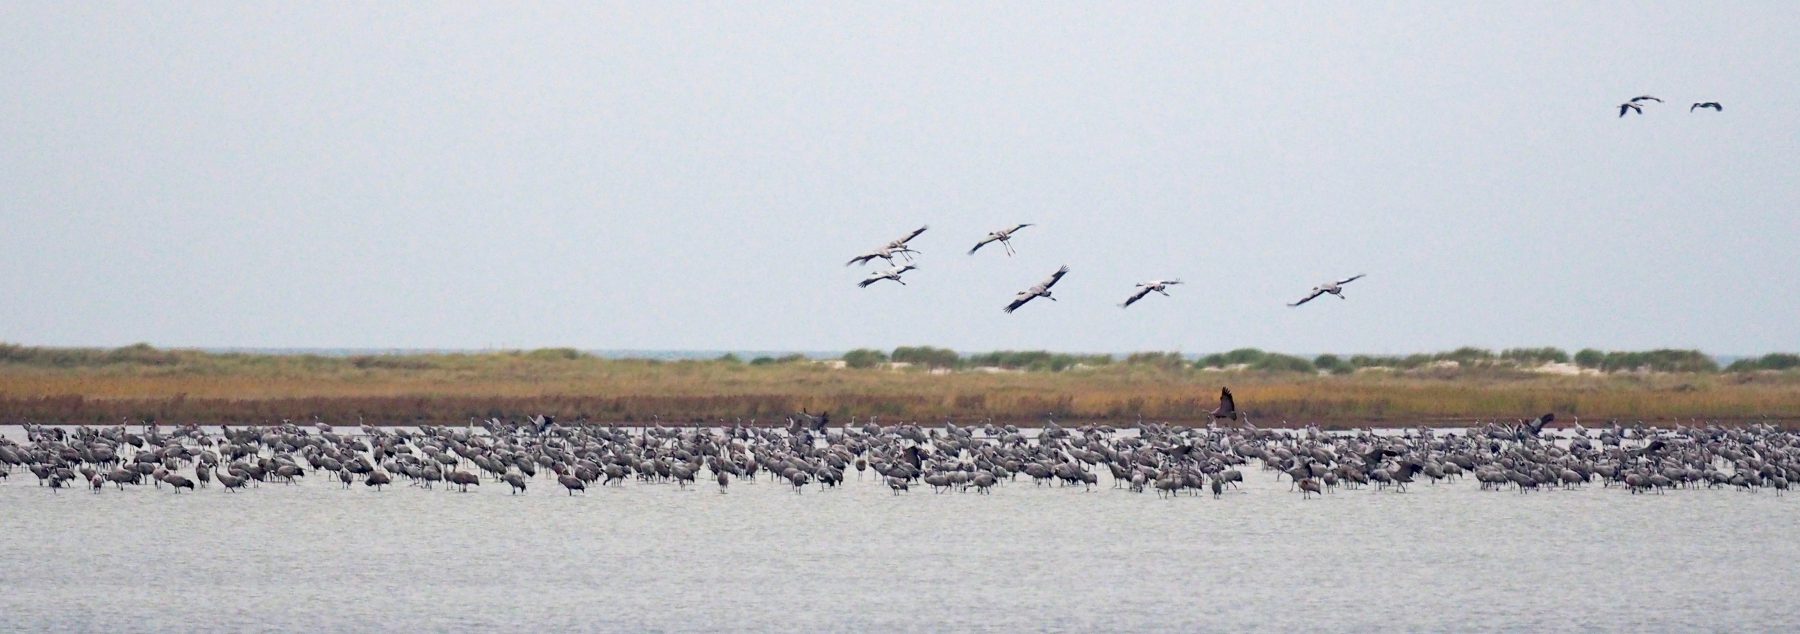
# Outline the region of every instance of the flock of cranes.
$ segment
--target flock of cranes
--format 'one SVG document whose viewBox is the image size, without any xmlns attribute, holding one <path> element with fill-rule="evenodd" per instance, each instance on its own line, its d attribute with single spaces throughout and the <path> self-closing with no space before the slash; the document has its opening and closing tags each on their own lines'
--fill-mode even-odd
<svg viewBox="0 0 1800 634">
<path fill-rule="evenodd" d="M 930 228 L 926 224 L 900 238 L 847 260 L 846 266 L 865 264 L 881 258 L 890 268 L 873 272 L 858 283 L 859 287 L 866 288 L 884 280 L 889 280 L 905 286 L 902 275 L 917 268 L 912 262 L 912 256 L 919 253 L 910 243 Z M 1017 293 L 1014 298 L 1002 311 L 1011 313 L 1038 297 L 1056 301 L 1050 289 L 1069 272 L 1069 267 L 1064 265 L 1040 283 Z M 1015 234 L 1025 228 L 1035 226 L 1030 223 L 1020 223 L 1010 227 L 998 229 L 990 232 L 969 249 L 968 255 L 974 255 L 986 245 L 998 242 L 1009 257 L 1017 253 L 1011 242 Z M 1136 284 L 1133 293 L 1117 306 L 1125 309 L 1153 292 L 1169 296 L 1168 287 L 1183 284 L 1180 279 L 1146 281 Z M 1341 285 L 1363 277 L 1359 274 L 1345 280 L 1325 283 L 1313 289 L 1313 295 L 1288 306 L 1297 306 L 1323 293 L 1330 293 L 1343 299 Z M 904 264 L 895 264 L 898 259 Z"/>
<path fill-rule="evenodd" d="M 1613 423 L 1594 434 L 1581 426 L 1548 432 L 1554 414 L 1515 424 L 1476 424 L 1461 434 L 1421 428 L 1390 436 L 1367 430 L 1335 432 L 1257 429 L 1238 408 L 1229 389 L 1223 389 L 1210 426 L 1190 429 L 1146 422 L 1124 430 L 1096 424 L 1068 430 L 1051 421 L 1035 434 L 990 423 L 979 427 L 855 424 L 832 430 L 827 419 L 797 414 L 784 429 L 736 425 L 707 428 L 560 426 L 545 418 L 512 424 L 495 419 L 465 428 L 425 427 L 415 430 L 361 426 L 359 435 L 337 434 L 328 424 L 224 428 L 212 433 L 190 424 L 165 434 L 153 425 L 134 435 L 123 425 L 101 428 L 24 426 L 25 443 L 0 436 L 0 480 L 22 467 L 52 492 L 81 482 L 94 491 L 147 483 L 179 492 L 217 485 L 230 492 L 323 472 L 347 489 L 357 482 L 376 490 L 402 482 L 422 489 L 476 486 L 501 481 L 516 495 L 541 478 L 552 478 L 572 496 L 591 485 L 673 483 L 685 489 L 707 471 L 723 493 L 733 481 L 768 477 L 800 491 L 811 483 L 827 489 L 844 483 L 846 470 L 872 471 L 895 495 L 922 484 L 938 491 L 974 489 L 982 493 L 1024 475 L 1036 482 L 1093 487 L 1103 466 L 1114 487 L 1170 495 L 1207 488 L 1217 497 L 1244 478 L 1236 466 L 1254 464 L 1288 478 L 1304 500 L 1342 486 L 1404 489 L 1421 476 L 1434 483 L 1473 474 L 1484 490 L 1574 488 L 1596 482 L 1636 493 L 1703 487 L 1784 492 L 1800 475 L 1800 433 L 1764 424 L 1729 429 L 1715 424 L 1670 429 Z M 882 260 L 890 266 L 858 282 L 864 289 L 886 279 L 905 286 L 904 275 L 916 269 L 912 242 L 930 228 L 924 226 L 848 261 L 846 266 Z M 1002 310 L 1011 313 L 1040 297 L 1057 302 L 1052 290 L 1071 270 L 1066 265 L 1017 295 Z M 1008 257 L 1017 253 L 1012 239 L 1031 222 L 990 231 L 967 251 L 968 256 L 998 242 Z M 1361 274 L 1317 285 L 1291 308 L 1328 294 L 1344 300 L 1343 287 L 1366 276 Z M 1179 278 L 1138 283 L 1121 308 L 1183 283 Z M 1664 100 L 1642 94 L 1618 106 L 1619 118 Z M 1721 103 L 1707 101 L 1689 107 L 1723 112 Z"/>
<path fill-rule="evenodd" d="M 883 259 L 891 268 L 872 273 L 857 284 L 865 289 L 879 281 L 890 280 L 905 286 L 902 275 L 915 269 L 912 256 L 920 252 L 911 247 L 911 242 L 929 229 L 927 224 L 902 237 L 849 260 L 845 265 L 866 264 L 876 259 Z M 1003 310 L 1010 314 L 1035 298 L 1041 297 L 1055 301 L 1050 290 L 1070 270 L 1063 266 L 1044 281 L 1016 294 L 1014 298 Z M 967 252 L 972 256 L 985 246 L 998 242 L 1009 256 L 1016 254 L 1011 240 L 1018 231 L 1035 225 L 1029 223 L 1021 223 L 989 232 Z M 1168 296 L 1167 287 L 1183 283 L 1179 279 L 1171 280 L 1155 280 L 1139 283 L 1125 301 L 1117 305 L 1127 308 L 1153 292 Z M 1327 293 L 1343 300 L 1342 286 L 1363 277 L 1358 274 L 1345 279 L 1326 282 L 1314 287 L 1306 297 L 1287 305 L 1295 308 Z M 1619 118 L 1631 113 L 1642 114 L 1645 104 L 1664 102 L 1660 98 L 1647 94 L 1634 97 L 1618 106 Z M 1722 112 L 1724 107 L 1717 101 L 1693 102 L 1689 112 L 1705 109 Z M 906 264 L 896 266 L 895 259 L 905 260 Z"/>
<path fill-rule="evenodd" d="M 1662 104 L 1663 100 L 1651 95 L 1640 95 L 1620 104 L 1618 108 L 1618 116 L 1623 117 L 1629 114 L 1637 114 L 1642 115 L 1644 106 L 1652 102 Z M 1694 112 L 1699 109 L 1710 109 L 1716 112 L 1722 112 L 1723 108 L 1719 102 L 1695 102 L 1690 107 L 1690 113 Z"/>
<path fill-rule="evenodd" d="M 341 433 L 324 424 L 201 428 L 55 427 L 24 425 L 23 442 L 0 436 L 0 479 L 22 469 L 50 492 L 80 486 L 98 494 L 149 485 L 176 494 L 215 486 L 228 493 L 321 479 L 338 488 L 480 491 L 483 485 L 518 495 L 543 485 L 571 496 L 597 488 L 670 484 L 681 489 L 712 482 L 724 494 L 736 483 L 770 482 L 799 493 L 812 485 L 823 491 L 866 481 L 898 494 L 929 487 L 933 492 L 988 492 L 1015 482 L 1157 493 L 1171 498 L 1189 492 L 1220 497 L 1245 481 L 1244 466 L 1267 472 L 1305 500 L 1343 488 L 1403 492 L 1414 482 L 1451 483 L 1472 476 L 1482 490 L 1526 492 L 1589 487 L 1643 494 L 1720 488 L 1784 493 L 1800 475 L 1800 433 L 1768 425 L 1652 427 L 1611 423 L 1594 431 L 1575 425 L 1550 430 L 1550 415 L 1529 422 L 1477 424 L 1465 430 L 1374 430 L 1260 429 L 1240 417 L 1226 392 L 1212 425 L 1191 428 L 1144 422 L 1124 428 L 1093 424 L 1065 428 L 1051 420 L 1035 431 L 987 423 L 973 426 L 857 423 L 832 428 L 824 418 L 795 415 L 784 428 L 725 423 L 716 427 L 620 427 L 493 419 L 464 427 L 360 427 L 360 433 Z"/>
</svg>

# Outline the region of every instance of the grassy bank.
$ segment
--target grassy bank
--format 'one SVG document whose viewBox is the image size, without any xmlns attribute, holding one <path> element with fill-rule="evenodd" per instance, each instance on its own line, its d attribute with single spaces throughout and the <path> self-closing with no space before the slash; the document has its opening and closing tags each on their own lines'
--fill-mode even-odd
<svg viewBox="0 0 1800 634">
<path fill-rule="evenodd" d="M 0 422 L 112 423 L 124 418 L 182 422 L 261 422 L 286 418 L 391 424 L 464 422 L 471 417 L 518 416 L 541 413 L 606 422 L 685 422 L 759 418 L 764 423 L 800 409 L 830 410 L 840 422 L 851 416 L 932 422 L 947 419 L 1039 422 L 1050 412 L 1065 420 L 1203 420 L 1221 385 L 1230 385 L 1258 424 L 1318 422 L 1344 425 L 1510 419 L 1551 411 L 1592 420 L 1800 420 L 1800 374 L 1768 371 L 1554 375 L 1491 367 L 1361 371 L 1340 374 L 1201 369 L 1182 363 L 1116 363 L 1051 372 L 850 368 L 804 361 L 753 364 L 729 360 L 664 362 L 602 359 L 567 350 L 465 354 L 343 357 L 204 353 L 137 346 L 112 350 L 74 350 L 0 346 Z"/>
</svg>

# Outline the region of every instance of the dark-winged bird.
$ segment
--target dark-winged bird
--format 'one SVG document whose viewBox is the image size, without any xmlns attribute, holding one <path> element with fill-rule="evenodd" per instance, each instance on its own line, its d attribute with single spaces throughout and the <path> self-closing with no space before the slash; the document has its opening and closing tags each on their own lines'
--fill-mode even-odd
<svg viewBox="0 0 1800 634">
<path fill-rule="evenodd" d="M 910 264 L 902 266 L 884 271 L 876 272 L 864 280 L 858 283 L 859 287 L 865 288 L 873 284 L 882 280 L 892 280 L 904 286 L 905 282 L 901 279 L 901 275 L 918 267 Z"/>
<path fill-rule="evenodd" d="M 1703 108 L 1709 108 L 1715 110 L 1715 112 L 1722 112 L 1722 105 L 1717 102 L 1701 102 L 1699 103 L 1694 103 L 1690 108 L 1690 112 Z"/>
<path fill-rule="evenodd" d="M 928 225 L 922 225 L 921 227 L 911 232 L 907 235 L 891 242 L 886 247 L 894 249 L 908 249 L 910 241 L 923 233 L 928 229 Z"/>
<path fill-rule="evenodd" d="M 1049 289 L 1057 283 L 1070 269 L 1066 266 L 1062 266 L 1048 278 L 1036 285 L 1017 294 L 1014 300 L 1003 310 L 1007 313 L 1011 313 L 1036 297 L 1044 297 L 1056 301 Z"/>
<path fill-rule="evenodd" d="M 1183 284 L 1179 278 L 1173 280 L 1156 280 L 1137 284 L 1136 290 L 1124 303 L 1120 304 L 1121 308 L 1127 307 L 1154 291 L 1169 296 L 1166 290 L 1167 286 Z"/>
<path fill-rule="evenodd" d="M 876 258 L 882 258 L 891 265 L 895 255 L 904 255 L 908 257 L 913 253 L 918 253 L 910 248 L 885 246 L 868 253 L 857 256 L 846 262 L 846 266 L 854 264 L 865 264 Z"/>
<path fill-rule="evenodd" d="M 1292 308 L 1306 303 L 1317 297 L 1329 293 L 1343 300 L 1342 290 L 1342 286 L 1365 276 L 1364 274 L 1359 274 L 1340 281 L 1332 282 L 1327 282 L 1313 288 L 1310 294 L 1304 298 L 1296 302 L 1288 304 Z"/>
<path fill-rule="evenodd" d="M 1217 419 L 1221 418 L 1235 420 L 1239 419 L 1239 413 L 1235 405 L 1234 397 L 1227 386 L 1221 390 L 1221 394 L 1219 398 L 1220 406 L 1211 412 L 1212 418 Z"/>
<path fill-rule="evenodd" d="M 1555 420 L 1555 413 L 1547 413 L 1526 424 L 1526 430 L 1534 437 L 1538 435 L 1545 425 Z"/>
<path fill-rule="evenodd" d="M 1629 112 L 1634 112 L 1641 115 L 1642 113 L 1642 107 L 1635 103 L 1628 102 L 1619 105 L 1619 117 L 1624 117 Z"/>
<path fill-rule="evenodd" d="M 1033 225 L 1026 223 L 1021 223 L 1009 229 L 1001 229 L 989 233 L 967 252 L 971 255 L 987 244 L 997 241 L 1001 243 L 1009 256 L 1015 253 L 1010 244 L 1010 237 L 1019 230 Z"/>
</svg>

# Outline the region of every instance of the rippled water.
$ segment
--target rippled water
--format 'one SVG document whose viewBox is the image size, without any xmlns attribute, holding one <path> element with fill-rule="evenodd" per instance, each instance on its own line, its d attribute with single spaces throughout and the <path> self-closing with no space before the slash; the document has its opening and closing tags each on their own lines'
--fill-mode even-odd
<svg viewBox="0 0 1800 634">
<path fill-rule="evenodd" d="M 1105 473 L 1093 491 L 1012 481 L 989 495 L 916 491 L 896 497 L 872 477 L 831 490 L 735 481 L 725 495 L 714 485 L 628 484 L 570 497 L 544 477 L 518 497 L 496 482 L 466 494 L 406 487 L 343 490 L 323 476 L 231 494 L 218 487 L 177 495 L 148 486 L 51 492 L 23 470 L 0 482 L 0 613 L 8 632 L 131 631 L 969 631 L 1793 631 L 1800 623 L 1794 578 L 1800 498 L 1722 489 L 1635 495 L 1601 487 L 1529 494 L 1482 492 L 1473 480 L 1397 493 L 1343 490 L 1307 502 L 1270 472 L 1250 467 L 1240 493 L 1171 499 L 1113 489 Z"/>
</svg>

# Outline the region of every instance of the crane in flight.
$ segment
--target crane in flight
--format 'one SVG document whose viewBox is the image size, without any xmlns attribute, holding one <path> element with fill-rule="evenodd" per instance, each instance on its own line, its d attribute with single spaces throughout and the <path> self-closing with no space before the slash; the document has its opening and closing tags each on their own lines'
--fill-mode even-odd
<svg viewBox="0 0 1800 634">
<path fill-rule="evenodd" d="M 1364 274 L 1358 274 L 1346 279 L 1333 282 L 1326 282 L 1313 288 L 1310 294 L 1297 302 L 1287 304 L 1291 307 L 1297 307 L 1325 294 L 1331 294 L 1341 299 L 1345 299 L 1342 294 L 1342 286 L 1365 276 Z"/>
<path fill-rule="evenodd" d="M 911 250 L 909 245 L 910 241 L 916 238 L 928 229 L 930 225 L 923 225 L 900 239 L 892 241 L 886 245 L 887 248 L 894 249 L 902 254 L 909 253 L 917 253 L 917 251 Z M 906 258 L 910 261 L 910 255 Z"/>
<path fill-rule="evenodd" d="M 895 256 L 899 256 L 910 262 L 912 259 L 911 254 L 920 253 L 909 246 L 910 241 L 926 231 L 930 226 L 924 225 L 901 238 L 894 240 L 867 253 L 851 258 L 845 265 L 864 264 L 876 258 L 884 259 L 891 265 Z"/>
<path fill-rule="evenodd" d="M 858 286 L 864 288 L 883 280 L 892 280 L 902 285 L 906 284 L 900 277 L 905 273 L 918 267 L 911 264 L 906 265 L 874 273 L 859 283 Z"/>
<path fill-rule="evenodd" d="M 1009 256 L 1015 253 L 1010 244 L 1010 240 L 1013 234 L 1019 230 L 1034 225 L 1027 223 L 1022 223 L 1008 229 L 1002 229 L 991 232 L 967 252 L 972 255 L 985 245 L 995 242 L 1001 243 Z"/>
<path fill-rule="evenodd" d="M 1043 281 L 1024 291 L 1019 292 L 1011 303 L 1003 310 L 1007 313 L 1011 313 L 1036 297 L 1042 297 L 1056 301 L 1049 289 L 1053 286 L 1070 270 L 1066 265 L 1061 267 L 1054 273 Z"/>
<path fill-rule="evenodd" d="M 910 259 L 910 254 L 919 252 L 903 246 L 897 248 L 892 246 L 884 246 L 873 251 L 855 257 L 846 262 L 846 267 L 855 264 L 864 264 L 876 258 L 884 259 L 888 264 L 892 265 L 895 256 L 903 256 Z"/>
<path fill-rule="evenodd" d="M 1183 284 L 1179 278 L 1171 280 L 1157 280 L 1140 283 L 1136 285 L 1136 290 L 1120 307 L 1125 308 L 1145 297 L 1148 293 L 1155 292 L 1169 296 L 1166 290 L 1167 286 Z"/>
</svg>

